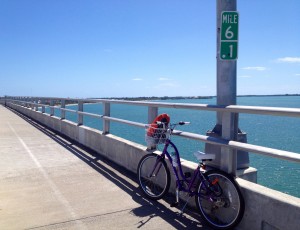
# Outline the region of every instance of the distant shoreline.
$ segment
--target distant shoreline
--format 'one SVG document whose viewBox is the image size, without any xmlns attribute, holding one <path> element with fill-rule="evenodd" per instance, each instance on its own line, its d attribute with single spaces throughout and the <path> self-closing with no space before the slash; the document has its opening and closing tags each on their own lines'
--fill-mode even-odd
<svg viewBox="0 0 300 230">
<path fill-rule="evenodd" d="M 139 101 L 158 100 L 171 100 L 198 99 L 212 99 L 218 97 L 216 96 L 165 96 L 161 97 L 155 96 L 148 97 L 145 96 L 141 97 L 99 97 L 81 98 L 77 98 L 81 100 L 90 99 L 92 100 L 97 99 L 95 100 L 99 99 L 118 100 Z M 237 95 L 237 97 L 267 97 L 286 96 L 300 96 L 300 94 L 272 94 L 270 95 Z M 78 101 L 74 98 L 69 98 L 71 100 L 68 100 L 68 98 L 64 98 L 67 102 L 67 104 L 71 104 L 73 103 L 77 104 L 76 101 Z M 1 97 L 0 95 L 0 99 L 4 99 L 8 96 Z M 36 98 L 40 98 L 38 97 L 33 97 Z"/>
<path fill-rule="evenodd" d="M 151 97 L 113 97 L 99 98 L 102 99 L 108 99 L 125 100 L 134 101 L 138 101 L 143 100 L 141 101 L 150 100 L 170 100 L 197 99 L 211 99 L 217 97 L 215 96 L 172 96 L 167 96 L 159 97 L 153 96 Z M 237 97 L 262 97 L 279 96 L 300 96 L 300 94 L 275 94 L 273 95 L 237 95 Z M 90 98 L 93 99 L 100 99 L 98 98 Z"/>
<path fill-rule="evenodd" d="M 132 100 L 136 101 L 141 100 L 141 101 L 150 100 L 173 100 L 190 99 L 211 99 L 215 96 L 183 96 L 167 97 L 169 96 L 159 97 L 153 96 L 151 97 L 120 97 L 102 98 L 103 99 L 111 99 L 124 100 L 128 100 L 132 101 Z"/>
<path fill-rule="evenodd" d="M 239 95 L 236 97 L 263 97 L 278 96 L 300 96 L 300 94 L 275 94 L 273 95 Z"/>
</svg>

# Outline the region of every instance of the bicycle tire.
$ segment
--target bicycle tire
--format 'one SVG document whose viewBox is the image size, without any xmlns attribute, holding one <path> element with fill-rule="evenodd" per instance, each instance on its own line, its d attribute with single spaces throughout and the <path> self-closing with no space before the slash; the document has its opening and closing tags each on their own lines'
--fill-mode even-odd
<svg viewBox="0 0 300 230">
<path fill-rule="evenodd" d="M 153 200 L 158 200 L 162 198 L 169 190 L 170 184 L 170 172 L 164 159 L 160 159 L 157 165 L 156 162 L 158 155 L 152 153 L 144 156 L 139 162 L 137 171 L 139 187 L 145 196 Z M 153 171 L 155 172 L 154 176 L 147 175 Z M 153 167 L 156 165 L 155 169 Z"/>
<path fill-rule="evenodd" d="M 212 186 L 212 190 L 207 188 L 204 181 L 200 181 L 197 189 L 196 204 L 204 221 L 210 226 L 215 229 L 232 229 L 239 224 L 243 217 L 244 213 L 245 205 L 244 200 L 239 187 L 236 181 L 228 174 L 222 171 L 218 170 L 210 170 L 204 174 L 209 181 L 215 181 Z M 214 201 L 210 200 L 212 197 Z"/>
</svg>

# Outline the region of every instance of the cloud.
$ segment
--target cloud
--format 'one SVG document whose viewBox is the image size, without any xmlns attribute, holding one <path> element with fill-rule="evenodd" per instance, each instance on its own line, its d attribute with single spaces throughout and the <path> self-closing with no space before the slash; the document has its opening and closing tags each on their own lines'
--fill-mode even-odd
<svg viewBox="0 0 300 230">
<path fill-rule="evenodd" d="M 300 57 L 285 57 L 283 58 L 279 58 L 276 60 L 277 62 L 286 63 L 300 63 Z"/>
<path fill-rule="evenodd" d="M 167 78 L 161 77 L 157 80 L 162 81 L 167 81 L 171 79 Z"/>
<path fill-rule="evenodd" d="M 241 69 L 247 70 L 251 70 L 262 71 L 266 70 L 266 67 L 257 66 L 255 67 L 245 67 Z"/>
<path fill-rule="evenodd" d="M 144 79 L 140 78 L 134 78 L 131 80 L 136 81 L 142 81 Z"/>
<path fill-rule="evenodd" d="M 300 74 L 295 74 L 295 76 L 300 76 Z"/>
</svg>

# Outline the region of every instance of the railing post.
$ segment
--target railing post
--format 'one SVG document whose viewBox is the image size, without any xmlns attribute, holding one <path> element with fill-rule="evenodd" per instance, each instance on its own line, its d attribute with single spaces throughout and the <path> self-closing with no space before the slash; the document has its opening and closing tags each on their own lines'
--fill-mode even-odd
<svg viewBox="0 0 300 230">
<path fill-rule="evenodd" d="M 64 100 L 61 100 L 61 108 L 65 109 L 66 100 L 62 99 Z M 61 110 L 61 119 L 65 119 L 66 110 L 65 112 L 65 110 Z"/>
<path fill-rule="evenodd" d="M 41 99 L 42 108 L 41 112 L 44 113 L 45 113 L 45 108 L 44 103 L 45 105 L 45 99 Z"/>
<path fill-rule="evenodd" d="M 79 113 L 78 114 L 78 120 L 77 124 L 78 126 L 83 124 L 83 115 Z M 78 101 L 78 110 L 79 112 L 83 112 L 83 101 Z"/>
<path fill-rule="evenodd" d="M 53 109 L 54 104 L 54 100 L 52 99 L 50 99 L 50 116 L 53 116 L 54 114 L 54 107 Z"/>
<path fill-rule="evenodd" d="M 151 124 L 153 121 L 158 115 L 158 107 L 154 107 L 150 106 L 148 108 L 148 124 Z"/>
<path fill-rule="evenodd" d="M 28 96 L 26 99 L 25 97 L 25 107 L 29 109 L 30 104 L 29 101 L 30 100 Z"/>
<path fill-rule="evenodd" d="M 232 140 L 236 141 L 237 140 L 238 130 L 238 114 L 234 113 L 224 112 L 222 114 L 222 138 L 228 140 Z M 237 163 L 237 151 L 234 149 L 226 147 L 221 147 L 220 164 L 220 169 L 234 175 L 236 175 Z"/>
<path fill-rule="evenodd" d="M 33 111 L 34 110 L 34 106 L 36 106 L 32 103 L 35 103 L 34 98 L 31 98 L 30 103 L 31 101 L 30 107 Z"/>
<path fill-rule="evenodd" d="M 4 105 L 6 108 L 6 96 L 3 97 L 5 98 L 1 98 L 4 100 Z"/>
<path fill-rule="evenodd" d="M 103 119 L 103 134 L 108 134 L 110 130 L 110 121 L 105 119 Z M 109 117 L 110 115 L 110 103 L 106 102 L 103 102 L 103 110 L 104 114 L 102 115 L 107 116 Z"/>
<path fill-rule="evenodd" d="M 37 98 L 36 97 L 35 102 L 37 104 L 34 105 L 35 109 L 35 111 L 38 111 L 39 103 L 39 99 Z"/>
<path fill-rule="evenodd" d="M 148 124 L 151 124 L 153 121 L 158 115 L 158 107 L 154 107 L 150 106 L 148 108 Z M 156 149 L 156 145 L 153 144 L 153 145 L 147 143 L 147 149 L 150 150 Z"/>
</svg>

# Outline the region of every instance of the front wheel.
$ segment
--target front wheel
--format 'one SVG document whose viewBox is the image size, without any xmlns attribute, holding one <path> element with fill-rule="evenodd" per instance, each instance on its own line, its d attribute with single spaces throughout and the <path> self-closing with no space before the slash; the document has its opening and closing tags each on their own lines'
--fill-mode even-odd
<svg viewBox="0 0 300 230">
<path fill-rule="evenodd" d="M 228 174 L 224 172 L 217 170 L 211 170 L 204 174 L 207 180 L 208 181 L 201 181 L 198 186 L 196 200 L 196 204 L 204 221 L 209 225 L 215 229 L 231 229 L 235 227 L 241 220 L 243 216 L 245 207 L 244 199 L 243 198 L 238 185 L 234 179 Z"/>
<path fill-rule="evenodd" d="M 168 191 L 170 186 L 170 173 L 165 160 L 161 158 L 157 155 L 152 153 L 146 155 L 140 160 L 137 171 L 138 178 L 138 182 L 142 191 L 146 197 L 155 200 L 161 199 Z"/>
</svg>

